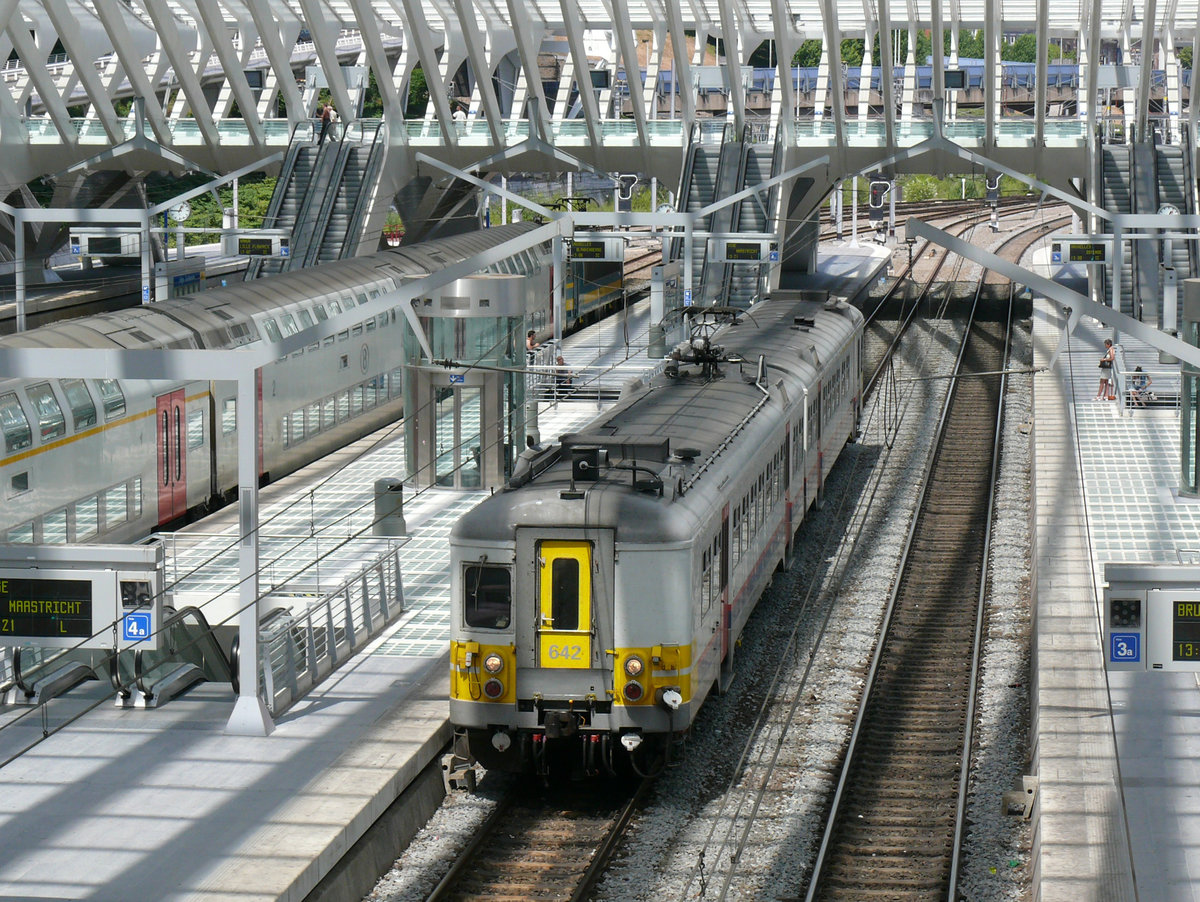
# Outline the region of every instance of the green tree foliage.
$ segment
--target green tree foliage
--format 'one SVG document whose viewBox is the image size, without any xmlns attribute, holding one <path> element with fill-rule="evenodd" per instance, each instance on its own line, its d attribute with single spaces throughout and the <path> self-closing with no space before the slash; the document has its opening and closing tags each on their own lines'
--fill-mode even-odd
<svg viewBox="0 0 1200 902">
<path fill-rule="evenodd" d="M 1001 43 L 1001 58 L 1008 61 L 1031 63 L 1037 61 L 1037 41 L 1034 33 L 1020 35 L 1013 43 Z"/>
<path fill-rule="evenodd" d="M 1178 48 L 1178 57 L 1181 64 L 1184 69 L 1192 69 L 1192 48 L 1188 46 Z"/>
<path fill-rule="evenodd" d="M 804 41 L 793 57 L 792 64 L 803 68 L 819 66 L 823 44 L 820 40 L 810 39 Z"/>
<path fill-rule="evenodd" d="M 841 54 L 843 62 L 852 67 L 861 67 L 865 51 L 865 39 L 857 38 L 855 39 L 844 39 L 841 43 Z"/>
<path fill-rule="evenodd" d="M 902 190 L 902 197 L 905 202 L 916 202 L 934 200 L 940 196 L 939 185 L 939 180 L 930 175 L 913 175 L 904 180 Z"/>
<path fill-rule="evenodd" d="M 406 113 L 406 118 L 419 118 L 424 117 L 429 100 L 429 91 L 423 70 L 418 66 L 413 72 L 410 82 Z"/>
<path fill-rule="evenodd" d="M 383 118 L 383 103 L 373 68 L 369 72 L 369 79 L 367 88 L 365 92 L 362 107 L 362 118 Z"/>
</svg>

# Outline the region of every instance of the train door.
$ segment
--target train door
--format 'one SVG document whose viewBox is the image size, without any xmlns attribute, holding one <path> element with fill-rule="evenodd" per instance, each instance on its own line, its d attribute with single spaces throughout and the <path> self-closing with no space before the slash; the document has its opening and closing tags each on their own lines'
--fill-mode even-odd
<svg viewBox="0 0 1200 902">
<path fill-rule="evenodd" d="M 592 543 L 588 541 L 543 540 L 539 543 L 537 587 L 538 603 L 536 656 L 538 667 L 586 669 L 592 667 Z"/>
<path fill-rule="evenodd" d="M 158 486 L 158 523 L 163 524 L 183 515 L 187 509 L 185 391 L 181 389 L 158 397 L 156 413 L 156 430 Z"/>
</svg>

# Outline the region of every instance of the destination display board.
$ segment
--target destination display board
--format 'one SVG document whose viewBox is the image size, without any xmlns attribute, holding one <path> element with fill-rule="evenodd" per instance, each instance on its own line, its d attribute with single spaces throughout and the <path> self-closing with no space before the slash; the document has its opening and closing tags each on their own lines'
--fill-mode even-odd
<svg viewBox="0 0 1200 902">
<path fill-rule="evenodd" d="M 1177 600 L 1172 603 L 1172 661 L 1200 661 L 1200 601 L 1181 601 Z"/>
<path fill-rule="evenodd" d="M 237 254 L 251 256 L 271 256 L 276 253 L 273 239 L 266 237 L 239 237 L 237 241 Z"/>
<path fill-rule="evenodd" d="M 1107 258 L 1107 242 L 1096 242 L 1094 243 L 1068 243 L 1067 262 L 1092 263 L 1104 263 Z"/>
<path fill-rule="evenodd" d="M 584 260 L 605 260 L 607 256 L 607 248 L 605 240 L 581 240 L 577 239 L 573 241 L 571 255 L 573 259 Z"/>
<path fill-rule="evenodd" d="M 0 577 L 0 637 L 71 638 L 87 638 L 93 634 L 93 583 L 86 579 L 61 579 Z"/>
<path fill-rule="evenodd" d="M 763 258 L 763 246 L 761 242 L 746 242 L 730 241 L 725 244 L 725 261 L 730 262 L 760 262 Z"/>
</svg>

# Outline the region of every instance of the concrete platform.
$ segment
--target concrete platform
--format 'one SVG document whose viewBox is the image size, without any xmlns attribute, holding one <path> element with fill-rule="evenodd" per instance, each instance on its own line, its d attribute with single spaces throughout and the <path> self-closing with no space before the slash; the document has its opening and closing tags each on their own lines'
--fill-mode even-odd
<svg viewBox="0 0 1200 902">
<path fill-rule="evenodd" d="M 1200 504 L 1178 499 L 1179 425 L 1174 412 L 1139 410 L 1123 416 L 1114 402 L 1094 402 L 1102 341 L 1113 334 L 1092 320 L 1084 320 L 1054 369 L 1034 377 L 1034 524 L 1033 771 L 1040 781 L 1034 815 L 1034 898 L 1043 902 L 1200 900 L 1200 689 L 1193 673 L 1107 673 L 1101 648 L 1103 565 L 1111 561 L 1176 563 L 1176 548 L 1196 547 L 1200 538 Z M 1057 306 L 1041 300 L 1035 303 L 1034 365 L 1045 366 L 1059 341 L 1064 323 Z"/>
</svg>

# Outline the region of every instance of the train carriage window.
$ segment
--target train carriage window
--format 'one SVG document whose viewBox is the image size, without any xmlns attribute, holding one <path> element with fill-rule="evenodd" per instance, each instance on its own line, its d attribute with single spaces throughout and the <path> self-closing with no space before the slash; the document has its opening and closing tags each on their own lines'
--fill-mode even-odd
<svg viewBox="0 0 1200 902">
<path fill-rule="evenodd" d="M 351 398 L 351 394 L 349 390 L 341 392 L 337 399 L 337 414 L 339 422 L 347 420 L 350 416 Z"/>
<path fill-rule="evenodd" d="M 284 334 L 290 336 L 300 331 L 293 316 L 288 313 L 282 313 L 280 317 Z"/>
<path fill-rule="evenodd" d="M 130 518 L 135 520 L 140 518 L 142 514 L 142 481 L 141 477 L 135 477 L 129 484 Z"/>
<path fill-rule="evenodd" d="M 464 596 L 464 622 L 467 627 L 487 629 L 507 629 L 511 621 L 511 577 L 508 568 L 490 565 L 469 565 L 464 568 L 463 578 Z"/>
<path fill-rule="evenodd" d="M 10 477 L 10 485 L 8 497 L 14 497 L 29 491 L 30 485 L 30 479 L 28 470 L 20 473 L 15 474 Z"/>
<path fill-rule="evenodd" d="M 8 543 L 21 544 L 30 544 L 34 543 L 34 523 L 31 521 L 18 526 L 8 531 L 6 539 Z"/>
<path fill-rule="evenodd" d="M 4 434 L 6 452 L 14 452 L 30 447 L 32 440 L 32 434 L 28 420 L 15 393 L 6 393 L 0 397 L 0 427 Z"/>
<path fill-rule="evenodd" d="M 334 315 L 342 314 L 343 310 L 340 301 L 336 299 L 331 299 L 327 302 Z"/>
<path fill-rule="evenodd" d="M 99 497 L 94 495 L 75 503 L 75 531 L 73 541 L 78 542 L 84 541 L 97 535 L 99 531 Z"/>
<path fill-rule="evenodd" d="M 263 320 L 263 330 L 266 334 L 269 340 L 273 342 L 277 342 L 281 341 L 282 337 L 279 327 L 272 318 L 268 317 Z"/>
<path fill-rule="evenodd" d="M 313 326 L 315 322 L 311 314 L 305 309 L 298 310 L 298 314 L 302 327 L 307 328 Z"/>
<path fill-rule="evenodd" d="M 701 565 L 702 567 L 701 592 L 702 612 L 707 613 L 711 606 L 712 596 L 712 572 L 710 551 L 706 549 L 703 553 Z"/>
<path fill-rule="evenodd" d="M 324 399 L 321 403 L 322 410 L 321 427 L 324 431 L 333 427 L 336 423 L 336 399 L 331 396 Z"/>
<path fill-rule="evenodd" d="M 373 318 L 365 321 L 365 328 L 366 332 L 371 332 L 376 330 L 377 326 L 377 321 Z"/>
<path fill-rule="evenodd" d="M 337 341 L 340 342 L 348 340 L 350 336 L 349 330 L 343 330 L 337 334 Z"/>
<path fill-rule="evenodd" d="M 227 435 L 236 432 L 236 398 L 223 399 L 222 406 L 222 434 Z"/>
<path fill-rule="evenodd" d="M 43 544 L 64 544 L 68 541 L 67 534 L 67 512 L 64 508 L 47 514 L 43 519 Z"/>
<path fill-rule="evenodd" d="M 128 488 L 124 484 L 107 490 L 103 495 L 104 507 L 104 521 L 106 529 L 110 529 L 128 520 Z"/>
<path fill-rule="evenodd" d="M 364 324 L 360 323 L 353 326 L 350 331 L 353 336 L 357 337 L 363 335 L 363 325 Z"/>
<path fill-rule="evenodd" d="M 291 413 L 290 418 L 289 434 L 291 445 L 303 441 L 306 436 L 304 410 L 298 409 Z"/>
<path fill-rule="evenodd" d="M 26 393 L 38 416 L 40 436 L 43 443 L 65 435 L 66 430 L 65 419 L 61 408 L 48 382 L 27 387 Z"/>
<path fill-rule="evenodd" d="M 319 403 L 312 403 L 306 407 L 305 419 L 306 427 L 306 434 L 311 436 L 320 431 L 320 407 Z"/>
<path fill-rule="evenodd" d="M 389 393 L 391 398 L 397 398 L 401 397 L 403 389 L 402 376 L 402 370 L 398 368 L 390 371 L 389 375 L 390 391 Z"/>
<path fill-rule="evenodd" d="M 580 584 L 579 561 L 574 558 L 559 557 L 552 560 L 551 585 L 551 614 L 553 630 L 579 630 L 579 588 Z"/>
<path fill-rule="evenodd" d="M 360 384 L 351 389 L 351 416 L 356 416 L 362 413 L 363 409 L 364 393 L 364 386 Z"/>
<path fill-rule="evenodd" d="M 96 424 L 96 408 L 83 380 L 79 379 L 60 380 L 60 384 L 72 412 L 73 428 L 77 432 Z"/>
<path fill-rule="evenodd" d="M 126 410 L 125 396 L 117 380 L 97 379 L 93 383 L 98 392 L 104 411 L 106 421 L 110 421 L 124 415 Z"/>
<path fill-rule="evenodd" d="M 188 413 L 187 418 L 187 447 L 189 451 L 199 448 L 204 444 L 204 415 L 203 410 L 193 410 Z"/>
<path fill-rule="evenodd" d="M 365 292 L 361 292 L 356 295 L 357 300 L 357 304 L 360 306 L 364 305 L 368 302 L 368 298 Z"/>
<path fill-rule="evenodd" d="M 314 305 L 314 311 L 317 321 L 323 322 L 327 320 L 329 316 L 328 312 L 322 303 L 316 302 Z"/>
<path fill-rule="evenodd" d="M 289 416 L 283 416 L 280 421 L 280 441 L 283 448 L 288 448 L 291 444 L 289 433 Z"/>
<path fill-rule="evenodd" d="M 374 377 L 366 383 L 365 391 L 364 406 L 369 409 L 375 407 L 379 399 L 379 385 L 380 377 Z"/>
</svg>

